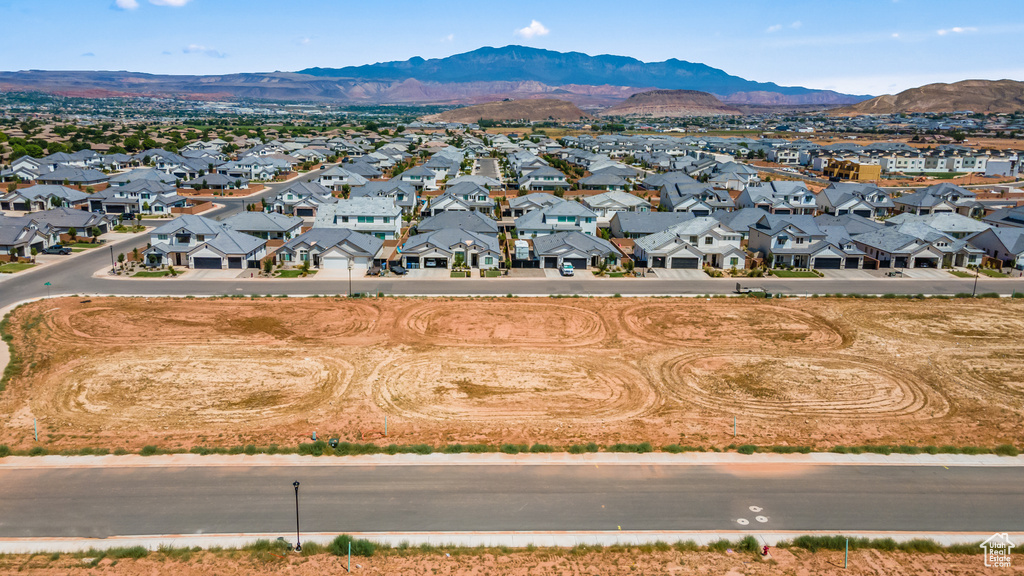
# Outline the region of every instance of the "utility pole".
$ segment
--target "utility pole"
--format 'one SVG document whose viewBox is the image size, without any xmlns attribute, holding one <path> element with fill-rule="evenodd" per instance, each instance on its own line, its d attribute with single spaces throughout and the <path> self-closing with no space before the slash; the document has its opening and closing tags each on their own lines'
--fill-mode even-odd
<svg viewBox="0 0 1024 576">
<path fill-rule="evenodd" d="M 294 480 L 293 485 L 295 493 L 296 519 L 296 541 L 295 552 L 301 552 L 301 548 L 299 526 L 299 518 L 298 495 L 300 483 Z"/>
</svg>

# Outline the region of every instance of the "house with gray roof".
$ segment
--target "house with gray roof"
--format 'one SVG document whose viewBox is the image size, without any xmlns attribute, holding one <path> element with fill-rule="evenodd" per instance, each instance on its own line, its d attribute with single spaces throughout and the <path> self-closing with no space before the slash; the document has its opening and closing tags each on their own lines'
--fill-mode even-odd
<svg viewBox="0 0 1024 576">
<path fill-rule="evenodd" d="M 289 240 L 299 235 L 304 222 L 301 217 L 291 216 L 271 212 L 243 211 L 222 220 L 221 224 L 237 231 L 267 240 Z"/>
<path fill-rule="evenodd" d="M 619 212 L 614 215 L 609 223 L 609 228 L 613 237 L 635 239 L 665 230 L 679 223 L 696 217 L 693 213 L 683 212 Z"/>
<path fill-rule="evenodd" d="M 150 247 L 143 252 L 145 263 L 150 266 L 165 265 L 202 269 L 258 269 L 261 261 L 266 255 L 266 240 L 236 231 L 220 222 L 197 215 L 183 215 L 150 231 Z"/>
<path fill-rule="evenodd" d="M 587 190 L 624 191 L 629 186 L 629 182 L 623 177 L 612 173 L 606 172 L 604 173 L 596 174 L 580 179 L 579 184 L 582 189 Z"/>
<path fill-rule="evenodd" d="M 414 215 L 419 211 L 418 189 L 409 183 L 395 180 L 385 181 L 376 181 L 369 181 L 364 185 L 352 189 L 349 196 L 351 198 L 370 197 L 391 198 L 401 207 L 404 214 L 409 215 Z"/>
<path fill-rule="evenodd" d="M 0 210 L 25 211 L 38 211 L 60 206 L 81 207 L 87 206 L 89 195 L 83 192 L 67 187 L 59 185 L 46 185 L 40 184 L 25 188 L 21 188 L 4 194 L 0 194 Z"/>
<path fill-rule="evenodd" d="M 756 185 L 747 186 L 736 199 L 736 206 L 740 208 L 756 207 L 773 214 L 790 215 L 813 215 L 817 209 L 817 200 L 815 194 L 809 190 L 802 181 L 772 181 Z"/>
<path fill-rule="evenodd" d="M 863 267 L 863 249 L 853 242 L 837 242 L 836 238 L 843 235 L 833 233 L 831 240 L 828 231 L 821 229 L 813 217 L 806 215 L 792 215 L 766 214 L 749 228 L 748 249 L 753 252 L 761 254 L 772 267 L 780 267 L 789 266 L 806 269 L 857 269 Z"/>
<path fill-rule="evenodd" d="M 371 266 L 383 264 L 383 247 L 384 241 L 371 235 L 344 228 L 313 228 L 291 239 L 276 251 L 278 263 L 285 266 L 299 266 L 308 261 L 312 267 L 322 269 L 345 270 L 351 269 L 358 274 L 365 274 Z"/>
<path fill-rule="evenodd" d="M 557 169 L 547 165 L 536 168 L 527 172 L 519 179 L 518 184 L 519 189 L 533 191 L 548 191 L 567 190 L 570 186 L 564 174 Z"/>
<path fill-rule="evenodd" d="M 318 210 L 313 224 L 314 228 L 346 228 L 369 234 L 385 240 L 399 238 L 402 221 L 402 211 L 393 198 L 362 197 L 358 198 L 340 199 L 335 203 L 322 206 Z"/>
<path fill-rule="evenodd" d="M 689 269 L 701 269 L 705 266 L 720 268 L 744 268 L 746 264 L 746 253 L 741 247 L 741 236 L 735 231 L 709 216 L 690 218 L 660 232 L 636 239 L 634 245 L 634 259 L 648 268 Z"/>
<path fill-rule="evenodd" d="M 986 255 L 1002 261 L 1004 267 L 1024 270 L 1024 228 L 1016 228 L 1003 227 L 999 228 L 990 228 L 970 237 L 969 243 L 984 251 Z"/>
<path fill-rule="evenodd" d="M 610 266 L 617 263 L 621 255 L 612 243 L 599 237 L 587 235 L 577 231 L 569 231 L 556 233 L 538 237 L 532 241 L 533 245 L 532 257 L 541 268 L 560 269 L 563 263 L 570 263 L 575 269 L 582 270 L 598 266 L 602 261 L 606 261 Z"/>
<path fill-rule="evenodd" d="M 287 214 L 307 218 L 314 218 L 320 208 L 326 205 L 336 204 L 339 200 L 327 189 L 318 183 L 307 181 L 299 181 L 292 184 L 280 192 L 269 204 L 272 211 L 281 214 Z"/>
<path fill-rule="evenodd" d="M 742 239 L 746 239 L 749 233 L 749 228 L 769 212 L 759 208 L 741 208 L 741 209 L 729 211 L 721 210 L 715 211 L 709 215 L 714 218 L 740 235 Z"/>
<path fill-rule="evenodd" d="M 485 234 L 498 234 L 498 223 L 486 215 L 473 211 L 446 211 L 424 219 L 416 226 L 417 233 L 425 233 L 447 228 L 455 228 Z"/>
<path fill-rule="evenodd" d="M 875 231 L 857 235 L 852 240 L 870 257 L 879 262 L 879 268 L 938 268 L 942 263 L 943 255 L 940 249 L 943 243 L 948 241 L 939 240 L 937 245 L 919 238 L 915 235 L 902 232 L 896 227 L 885 227 Z"/>
<path fill-rule="evenodd" d="M 666 186 L 678 184 L 700 184 L 697 180 L 682 171 L 675 171 L 658 174 L 648 175 L 642 182 L 642 187 L 649 190 L 660 190 Z"/>
<path fill-rule="evenodd" d="M 61 166 L 53 171 L 41 174 L 36 178 L 36 182 L 40 184 L 88 186 L 102 183 L 108 181 L 109 177 L 102 172 L 91 168 L 78 168 Z"/>
<path fill-rule="evenodd" d="M 453 228 L 446 228 L 418 234 L 407 239 L 398 250 L 400 264 L 407 269 L 432 268 L 449 268 L 459 259 L 471 268 L 486 269 L 497 269 L 502 259 L 500 246 L 496 234 L 486 234 Z"/>
<path fill-rule="evenodd" d="M 503 217 L 517 218 L 529 212 L 542 209 L 565 201 L 564 199 L 549 193 L 541 192 L 537 192 L 517 196 L 509 197 L 506 202 L 508 208 L 503 208 Z"/>
<path fill-rule="evenodd" d="M 597 221 L 597 215 L 590 209 L 577 202 L 570 201 L 553 204 L 543 209 L 531 211 L 515 219 L 515 227 L 519 238 L 532 238 L 564 231 L 578 231 L 591 235 L 596 235 Z"/>
<path fill-rule="evenodd" d="M 598 216 L 598 222 L 608 223 L 617 212 L 649 212 L 652 208 L 650 202 L 627 192 L 619 191 L 610 191 L 585 197 L 580 200 L 583 205 L 591 209 Z"/>
<path fill-rule="evenodd" d="M 852 182 L 835 182 L 826 188 L 816 196 L 818 211 L 822 213 L 836 215 L 852 214 L 868 218 L 886 217 L 896 207 L 889 193 L 872 184 Z"/>
<path fill-rule="evenodd" d="M 486 214 L 493 214 L 496 203 L 490 196 L 490 192 L 485 188 L 469 182 L 464 182 L 448 188 L 442 195 L 428 200 L 423 212 L 432 216 L 448 211 L 474 211 Z"/>
<path fill-rule="evenodd" d="M 421 191 L 431 191 L 439 189 L 436 173 L 428 168 L 421 165 L 409 169 L 394 177 L 392 179 L 412 185 Z"/>
<path fill-rule="evenodd" d="M 897 226 L 905 224 L 920 223 L 931 227 L 955 239 L 961 239 L 969 237 L 991 228 L 991 225 L 957 213 L 947 212 L 938 212 L 920 216 L 909 213 L 901 213 L 887 220 L 885 224 L 891 226 Z"/>
<path fill-rule="evenodd" d="M 34 221 L 28 217 L 9 217 L 0 215 L 0 254 L 26 258 L 30 257 L 33 249 L 39 252 L 48 247 L 59 243 L 59 233 L 47 224 Z"/>
<path fill-rule="evenodd" d="M 326 188 L 335 192 L 341 192 L 347 185 L 350 189 L 357 187 L 367 185 L 368 179 L 360 175 L 350 171 L 339 165 L 340 166 L 334 166 L 322 172 L 319 177 L 318 182 Z"/>
<path fill-rule="evenodd" d="M 74 227 L 78 236 L 90 237 L 93 228 L 98 228 L 101 234 L 109 232 L 114 221 L 110 216 L 89 212 L 84 210 L 60 207 L 42 211 L 33 212 L 20 218 L 38 223 L 40 229 L 50 228 L 58 233 L 68 233 Z"/>
<path fill-rule="evenodd" d="M 983 222 L 997 227 L 1024 227 L 1024 206 L 1015 206 L 1011 207 L 1007 207 L 996 210 L 981 219 Z"/>
<path fill-rule="evenodd" d="M 697 216 L 708 216 L 715 212 L 733 210 L 737 206 L 728 193 L 705 184 L 680 182 L 663 186 L 660 193 L 659 208 L 674 212 L 689 212 Z"/>
</svg>

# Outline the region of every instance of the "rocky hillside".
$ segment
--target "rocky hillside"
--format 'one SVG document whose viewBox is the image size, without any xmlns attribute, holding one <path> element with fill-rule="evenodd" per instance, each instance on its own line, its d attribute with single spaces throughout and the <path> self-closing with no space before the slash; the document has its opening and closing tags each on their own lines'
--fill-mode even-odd
<svg viewBox="0 0 1024 576">
<path fill-rule="evenodd" d="M 906 90 L 895 95 L 885 95 L 831 111 L 835 115 L 891 114 L 898 113 L 972 111 L 978 113 L 989 113 L 1012 112 L 1024 109 L 1024 82 L 1009 80 L 967 80 L 950 84 L 938 83 Z"/>
<path fill-rule="evenodd" d="M 705 92 L 686 90 L 655 90 L 632 95 L 625 101 L 601 112 L 603 116 L 670 118 L 699 116 L 736 115 L 741 113 L 738 109 L 724 104 L 713 95 Z"/>
<path fill-rule="evenodd" d="M 563 122 L 582 120 L 592 118 L 571 102 L 555 99 L 533 99 L 529 100 L 507 100 L 454 109 L 438 114 L 424 117 L 430 121 L 460 122 L 464 123 L 475 122 L 481 119 L 512 121 L 518 120 L 537 121 L 545 121 L 549 120 Z"/>
</svg>

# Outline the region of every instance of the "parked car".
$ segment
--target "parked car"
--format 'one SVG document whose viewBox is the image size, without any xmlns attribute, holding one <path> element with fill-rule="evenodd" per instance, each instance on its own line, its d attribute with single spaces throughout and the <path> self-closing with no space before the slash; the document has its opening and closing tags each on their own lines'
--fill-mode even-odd
<svg viewBox="0 0 1024 576">
<path fill-rule="evenodd" d="M 54 245 L 44 249 L 41 253 L 45 254 L 68 255 L 72 253 L 71 248 L 65 246 L 59 245 Z"/>
<path fill-rule="evenodd" d="M 561 275 L 566 276 L 574 276 L 574 266 L 570 263 L 564 262 L 560 269 Z"/>
<path fill-rule="evenodd" d="M 398 275 L 405 275 L 407 271 L 403 266 L 399 265 L 394 265 L 389 268 L 392 273 Z"/>
</svg>

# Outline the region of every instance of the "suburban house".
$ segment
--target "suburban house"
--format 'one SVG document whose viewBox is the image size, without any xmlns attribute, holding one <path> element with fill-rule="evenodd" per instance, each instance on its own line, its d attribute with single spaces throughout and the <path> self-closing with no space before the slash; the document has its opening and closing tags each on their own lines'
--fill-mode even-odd
<svg viewBox="0 0 1024 576">
<path fill-rule="evenodd" d="M 688 212 L 698 216 L 707 216 L 719 210 L 733 210 L 736 205 L 729 194 L 723 190 L 719 190 L 707 185 L 694 182 L 678 182 L 664 185 L 660 193 L 659 208 L 673 212 Z"/>
<path fill-rule="evenodd" d="M 836 269 L 859 268 L 863 266 L 862 247 L 852 242 L 838 243 L 819 227 L 813 217 L 804 215 L 796 216 L 787 216 L 768 214 L 760 219 L 749 228 L 748 247 L 751 252 L 760 252 L 773 267 L 793 266 L 797 268 L 818 269 Z"/>
<path fill-rule="evenodd" d="M 402 220 L 402 208 L 398 206 L 392 198 L 363 197 L 359 198 L 340 199 L 334 204 L 324 205 L 318 210 L 313 224 L 314 228 L 346 228 L 369 234 L 384 240 L 397 239 L 400 235 Z"/>
<path fill-rule="evenodd" d="M 172 212 L 171 208 L 186 206 L 187 199 L 177 194 L 177 190 L 173 184 L 168 184 L 158 180 L 142 179 L 118 186 L 111 186 L 88 197 L 90 210 L 114 214 L 168 214 Z"/>
<path fill-rule="evenodd" d="M 980 264 L 982 251 L 967 245 L 966 241 L 952 239 L 934 230 L 929 233 L 911 229 L 904 226 L 888 226 L 873 232 L 856 235 L 853 240 L 867 255 L 879 261 L 879 268 L 938 268 L 942 266 L 960 266 Z"/>
<path fill-rule="evenodd" d="M 601 173 L 592 175 L 579 180 L 580 187 L 585 190 L 625 191 L 629 184 L 626 179 L 618 175 L 606 171 Z"/>
<path fill-rule="evenodd" d="M 431 232 L 447 228 L 455 228 L 485 234 L 498 234 L 497 222 L 481 213 L 469 211 L 448 211 L 423 219 L 416 227 L 417 233 Z"/>
<path fill-rule="evenodd" d="M 315 268 L 341 270 L 348 270 L 350 266 L 355 273 L 364 274 L 370 267 L 382 263 L 382 250 L 384 241 L 371 235 L 344 228 L 313 228 L 291 239 L 276 251 L 278 262 L 283 265 L 300 265 L 305 261 Z"/>
<path fill-rule="evenodd" d="M 224 219 L 221 224 L 238 231 L 266 240 L 289 240 L 299 235 L 304 222 L 302 218 L 294 216 L 289 216 L 272 212 L 268 213 L 255 211 L 244 211 Z"/>
<path fill-rule="evenodd" d="M 545 192 L 537 192 L 508 198 L 507 202 L 508 208 L 503 210 L 503 216 L 508 217 L 517 218 L 529 212 L 542 209 L 558 203 L 565 202 L 564 199 Z"/>
<path fill-rule="evenodd" d="M 101 235 L 111 230 L 112 217 L 83 210 L 61 207 L 27 214 L 23 218 L 38 223 L 43 230 L 48 225 L 52 231 L 59 234 L 68 233 L 74 228 L 78 237 L 91 237 L 93 228 L 98 229 Z"/>
<path fill-rule="evenodd" d="M 367 197 L 392 198 L 402 209 L 404 215 L 415 215 L 419 209 L 418 195 L 416 187 L 406 182 L 392 180 L 390 181 L 369 181 L 364 185 L 351 190 L 349 197 L 354 198 Z"/>
<path fill-rule="evenodd" d="M 327 205 L 335 204 L 340 200 L 332 195 L 331 191 L 317 183 L 300 181 L 293 184 L 278 194 L 270 203 L 270 209 L 274 212 L 281 214 L 292 214 L 299 217 L 315 217 L 320 208 Z"/>
<path fill-rule="evenodd" d="M 614 215 L 619 212 L 648 212 L 652 209 L 650 202 L 627 192 L 617 191 L 611 191 L 582 198 L 581 203 L 592 210 L 597 216 L 599 222 L 609 222 Z"/>
<path fill-rule="evenodd" d="M 889 194 L 876 186 L 869 184 L 849 182 L 845 183 L 833 183 L 817 195 L 818 212 L 835 215 L 852 214 L 869 218 L 883 217 L 889 215 L 895 206 Z"/>
<path fill-rule="evenodd" d="M 663 231 L 681 222 L 695 218 L 695 214 L 687 212 L 617 212 L 611 219 L 609 225 L 612 236 L 618 238 L 638 238 Z"/>
<path fill-rule="evenodd" d="M 430 169 L 423 166 L 417 166 L 404 171 L 401 174 L 391 179 L 410 184 L 421 191 L 431 191 L 439 189 L 435 172 Z"/>
<path fill-rule="evenodd" d="M 53 171 L 41 173 L 35 180 L 38 184 L 67 185 L 86 186 L 99 184 L 108 181 L 109 177 L 102 172 L 91 168 L 80 168 L 61 166 Z"/>
<path fill-rule="evenodd" d="M 576 231 L 569 231 L 540 236 L 533 240 L 533 257 L 541 268 L 561 268 L 564 263 L 570 264 L 576 269 L 585 270 L 593 266 L 597 266 L 602 262 L 606 262 L 610 265 L 616 264 L 620 257 L 619 251 L 608 241 L 598 237 L 589 235 Z"/>
<path fill-rule="evenodd" d="M 151 245 L 143 253 L 147 265 L 163 265 L 182 266 L 199 269 L 244 269 L 259 268 L 260 262 L 266 255 L 266 241 L 232 229 L 219 222 L 197 215 L 183 215 L 150 231 Z"/>
<path fill-rule="evenodd" d="M 488 190 L 478 185 L 466 182 L 448 188 L 442 195 L 428 200 L 424 213 L 433 216 L 446 211 L 474 211 L 489 214 L 493 214 L 496 203 L 490 196 Z"/>
<path fill-rule="evenodd" d="M 471 268 L 496 269 L 501 261 L 501 249 L 496 235 L 479 233 L 455 228 L 446 228 L 434 231 L 418 234 L 407 239 L 399 251 L 401 265 L 408 269 L 429 268 L 448 268 L 459 260 Z"/>
<path fill-rule="evenodd" d="M 955 239 L 962 239 L 972 236 L 990 228 L 990 225 L 957 213 L 943 212 L 938 212 L 926 215 L 919 216 L 908 213 L 901 213 L 887 220 L 885 225 L 896 226 L 905 224 L 920 223 L 931 227 Z"/>
<path fill-rule="evenodd" d="M 219 173 L 211 173 L 196 177 L 183 183 L 181 187 L 191 188 L 197 190 L 222 190 L 247 189 L 249 183 L 248 179 L 241 177 L 234 177 Z"/>
<path fill-rule="evenodd" d="M 1024 269 L 1024 228 L 991 228 L 972 236 L 969 240 L 971 244 L 983 250 L 988 256 L 1002 261 L 1004 267 Z"/>
<path fill-rule="evenodd" d="M 34 221 L 29 217 L 8 217 L 0 215 L 0 254 L 29 258 L 33 249 L 40 251 L 59 242 L 59 234 L 48 225 Z"/>
<path fill-rule="evenodd" d="M 110 178 L 109 183 L 111 187 L 123 186 L 128 184 L 146 180 L 155 181 L 172 186 L 176 184 L 178 178 L 152 168 L 140 168 L 123 173 L 114 176 Z"/>
<path fill-rule="evenodd" d="M 894 204 L 897 212 L 925 215 L 940 212 L 966 212 L 966 216 L 980 216 L 982 212 L 978 212 L 978 207 L 974 206 L 976 199 L 975 193 L 958 186 L 944 182 L 913 193 L 904 195 L 893 199 Z M 961 210 L 961 206 L 966 206 L 967 210 Z"/>
<path fill-rule="evenodd" d="M 338 192 L 342 191 L 345 186 L 352 188 L 366 185 L 368 180 L 362 176 L 349 171 L 340 166 L 334 166 L 322 172 L 317 182 L 331 191 Z"/>
<path fill-rule="evenodd" d="M 576 202 L 568 201 L 552 205 L 542 209 L 529 212 L 520 217 L 515 219 L 515 227 L 519 238 L 531 238 L 564 231 L 580 231 L 586 234 L 595 235 L 597 226 L 597 215 L 590 209 Z"/>
<path fill-rule="evenodd" d="M 725 211 L 719 210 L 709 215 L 717 220 L 740 235 L 742 239 L 747 239 L 750 227 L 768 213 L 762 209 L 758 208 L 743 208 L 733 211 Z"/>
<path fill-rule="evenodd" d="M 795 181 L 773 181 L 762 184 L 747 186 L 736 199 L 736 206 L 740 208 L 760 208 L 772 214 L 813 215 L 818 207 L 815 194 L 809 190 L 803 182 Z"/>
<path fill-rule="evenodd" d="M 982 222 L 998 227 L 1024 227 L 1024 206 L 1017 206 L 999 209 L 982 218 Z"/>
<path fill-rule="evenodd" d="M 746 264 L 746 253 L 741 247 L 741 235 L 709 216 L 702 216 L 687 220 L 660 232 L 636 239 L 634 245 L 634 258 L 650 268 L 689 269 L 700 269 L 706 266 L 718 268 L 744 268 Z"/>
<path fill-rule="evenodd" d="M 519 189 L 534 191 L 546 191 L 567 190 L 570 186 L 562 172 L 550 166 L 541 166 L 526 173 L 519 179 L 518 184 Z"/>
<path fill-rule="evenodd" d="M 53 207 L 63 206 L 76 207 L 87 207 L 89 195 L 74 189 L 59 185 L 36 185 L 30 187 L 18 189 L 0 196 L 0 210 L 24 211 L 28 212 L 46 210 Z"/>
</svg>

